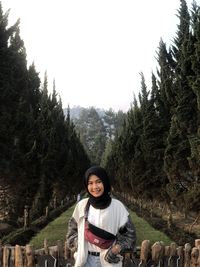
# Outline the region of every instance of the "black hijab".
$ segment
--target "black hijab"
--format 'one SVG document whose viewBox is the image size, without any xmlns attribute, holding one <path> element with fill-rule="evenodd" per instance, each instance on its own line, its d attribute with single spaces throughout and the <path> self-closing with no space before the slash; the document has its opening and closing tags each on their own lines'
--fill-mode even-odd
<svg viewBox="0 0 200 267">
<path fill-rule="evenodd" d="M 89 203 L 95 208 L 100 209 L 104 209 L 108 207 L 110 205 L 111 201 L 110 190 L 111 192 L 111 187 L 110 183 L 109 178 L 104 168 L 103 168 L 99 166 L 92 166 L 86 171 L 84 179 L 84 184 L 87 191 L 89 195 Z M 104 186 L 104 191 L 102 195 L 98 197 L 95 197 L 90 194 L 88 190 L 88 182 L 89 178 L 91 175 L 95 175 L 99 178 L 100 178 Z"/>
</svg>

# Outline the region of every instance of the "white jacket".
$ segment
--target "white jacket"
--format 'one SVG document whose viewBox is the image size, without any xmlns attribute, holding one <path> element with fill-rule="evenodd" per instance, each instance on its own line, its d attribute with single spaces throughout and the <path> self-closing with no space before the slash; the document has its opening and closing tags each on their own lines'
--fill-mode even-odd
<svg viewBox="0 0 200 267">
<path fill-rule="evenodd" d="M 84 217 L 85 213 L 85 207 L 88 200 L 88 198 L 86 198 L 77 203 L 77 204 L 74 211 L 72 216 L 75 220 L 77 222 L 78 230 L 78 248 L 77 252 L 74 253 L 75 263 L 74 267 L 83 267 L 85 264 L 87 260 L 88 252 L 88 244 L 84 237 L 85 219 Z M 109 223 L 110 221 L 109 227 L 111 226 L 113 234 L 116 235 L 119 229 L 127 222 L 129 213 L 125 207 L 119 200 L 115 199 L 112 198 L 111 204 L 111 214 L 109 214 Z M 101 249 L 100 256 L 100 260 L 103 267 L 122 267 L 122 261 L 116 264 L 111 264 L 107 262 L 104 258 L 106 254 L 108 249 Z"/>
</svg>

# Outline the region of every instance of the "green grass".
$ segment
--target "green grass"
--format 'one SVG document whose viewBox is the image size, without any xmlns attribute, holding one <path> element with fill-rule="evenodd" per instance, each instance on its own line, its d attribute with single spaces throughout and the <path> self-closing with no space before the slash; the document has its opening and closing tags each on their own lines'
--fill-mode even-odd
<svg viewBox="0 0 200 267">
<path fill-rule="evenodd" d="M 50 223 L 43 229 L 34 237 L 32 238 L 30 242 L 34 247 L 36 249 L 44 247 L 44 239 L 47 239 L 49 247 L 50 246 L 56 245 L 57 240 L 61 240 L 64 242 L 66 238 L 66 236 L 68 221 L 71 216 L 75 206 L 73 206 L 63 213 L 56 219 Z M 152 244 L 157 241 L 162 241 L 166 244 L 164 245 L 169 245 L 172 241 L 163 233 L 154 229 L 145 221 L 141 218 L 137 216 L 134 212 L 130 211 L 131 216 L 133 221 L 135 225 L 137 236 L 137 246 L 140 246 L 142 241 L 145 240 L 150 240 L 151 244 Z"/>
<path fill-rule="evenodd" d="M 134 223 L 136 229 L 137 239 L 137 246 L 140 246 L 142 241 L 145 240 L 149 240 L 151 244 L 155 243 L 157 241 L 163 241 L 165 245 L 168 245 L 173 241 L 163 233 L 162 232 L 155 229 L 147 222 L 140 217 L 137 216 L 135 212 L 131 211 L 130 210 L 130 214 Z"/>
<path fill-rule="evenodd" d="M 60 240 L 64 242 L 66 238 L 67 227 L 68 225 L 68 221 L 71 216 L 75 206 L 73 206 L 64 212 L 57 218 L 53 221 L 51 222 L 44 228 L 35 236 L 31 239 L 30 244 L 32 244 L 36 249 L 44 247 L 44 240 L 47 239 L 49 247 L 50 246 L 56 245 L 56 243 L 59 239 Z"/>
</svg>

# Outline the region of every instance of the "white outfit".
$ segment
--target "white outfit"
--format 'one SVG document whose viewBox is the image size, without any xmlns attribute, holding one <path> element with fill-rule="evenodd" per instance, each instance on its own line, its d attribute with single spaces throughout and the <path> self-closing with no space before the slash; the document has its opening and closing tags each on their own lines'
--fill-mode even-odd
<svg viewBox="0 0 200 267">
<path fill-rule="evenodd" d="M 105 230 L 115 235 L 117 234 L 119 229 L 127 223 L 129 213 L 123 204 L 118 200 L 112 198 L 111 204 L 107 208 L 102 210 L 96 209 L 90 205 L 88 217 L 88 221 L 96 226 Z M 122 267 L 122 261 L 116 264 L 112 264 L 107 262 L 104 258 L 108 250 L 109 249 L 102 249 L 93 245 L 86 241 L 84 237 L 85 219 L 84 214 L 85 216 L 85 207 L 89 198 L 86 198 L 77 203 L 74 211 L 72 216 L 77 223 L 78 229 L 78 250 L 74 253 L 75 261 L 75 267 L 82 267 L 86 264 L 88 255 L 88 251 L 96 251 L 100 252 L 100 262 L 103 267 Z"/>
</svg>

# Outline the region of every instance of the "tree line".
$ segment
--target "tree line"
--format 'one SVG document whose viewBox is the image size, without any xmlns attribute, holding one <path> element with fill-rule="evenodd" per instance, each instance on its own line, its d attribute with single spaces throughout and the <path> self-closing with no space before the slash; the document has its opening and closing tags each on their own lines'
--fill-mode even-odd
<svg viewBox="0 0 200 267">
<path fill-rule="evenodd" d="M 79 106 L 79 112 L 78 116 L 71 116 L 72 121 L 73 120 L 77 134 L 78 134 L 85 150 L 87 154 L 91 161 L 91 164 L 100 165 L 104 165 L 106 157 L 110 152 L 111 145 L 116 136 L 120 133 L 123 126 L 124 121 L 126 117 L 126 113 L 121 110 L 117 112 L 111 109 L 105 110 L 93 107 L 85 108 Z"/>
<path fill-rule="evenodd" d="M 185 0 L 181 0 L 178 15 L 179 20 L 176 33 L 171 45 L 167 46 L 165 42 L 161 39 L 158 47 L 157 56 L 157 69 L 156 73 L 152 73 L 152 81 L 150 90 L 147 88 L 144 75 L 141 72 L 141 89 L 137 99 L 135 96 L 132 105 L 128 113 L 122 132 L 114 141 L 112 145 L 111 153 L 107 156 L 105 165 L 109 172 L 113 180 L 115 189 L 119 191 L 125 191 L 126 194 L 133 195 L 135 199 L 142 200 L 149 203 L 154 200 L 168 204 L 172 203 L 178 207 L 178 209 L 186 214 L 190 211 L 198 212 L 200 208 L 200 8 L 194 1 L 189 11 Z"/>
<path fill-rule="evenodd" d="M 44 208 L 55 198 L 59 201 L 76 193 L 81 190 L 81 185 L 80 181 L 86 168 L 90 165 L 90 161 L 77 134 L 73 123 L 70 118 L 70 111 L 65 118 L 63 111 L 61 99 L 57 96 L 55 82 L 54 80 L 52 94 L 48 94 L 48 77 L 46 73 L 42 84 L 36 69 L 34 63 L 27 68 L 26 51 L 23 41 L 20 36 L 19 19 L 13 26 L 8 26 L 9 11 L 4 13 L 0 1 L 0 125 L 0 219 L 16 222 L 18 217 L 22 216 L 25 204 L 29 206 L 32 219 L 44 213 Z"/>
<path fill-rule="evenodd" d="M 152 74 L 152 80 L 151 89 L 147 88 L 144 76 L 141 72 L 141 88 L 138 98 L 134 97 L 131 107 L 127 114 L 120 112 L 116 114 L 110 109 L 101 118 L 93 106 L 83 111 L 79 119 L 71 121 L 69 107 L 66 117 L 63 112 L 61 99 L 57 95 L 54 81 L 52 94 L 48 94 L 48 78 L 46 73 L 42 84 L 34 65 L 27 67 L 26 52 L 23 41 L 20 37 L 19 20 L 12 26 L 8 28 L 8 20 L 9 12 L 4 13 L 0 4 L 0 120 L 1 124 L 0 133 L 0 216 L 13 221 L 23 213 L 24 205 L 29 205 L 33 218 L 41 214 L 46 206 L 54 199 L 60 200 L 67 196 L 75 194 L 82 189 L 82 177 L 85 170 L 91 163 L 103 165 L 108 171 L 113 181 L 114 189 L 132 196 L 136 199 L 148 202 L 157 200 L 169 205 L 172 201 L 178 208 L 186 213 L 190 210 L 197 212 L 200 207 L 200 129 L 199 125 L 200 109 L 200 8 L 194 1 L 189 11 L 185 0 L 181 0 L 178 12 L 179 21 L 176 34 L 169 48 L 161 38 L 157 53 L 157 72 Z"/>
</svg>

